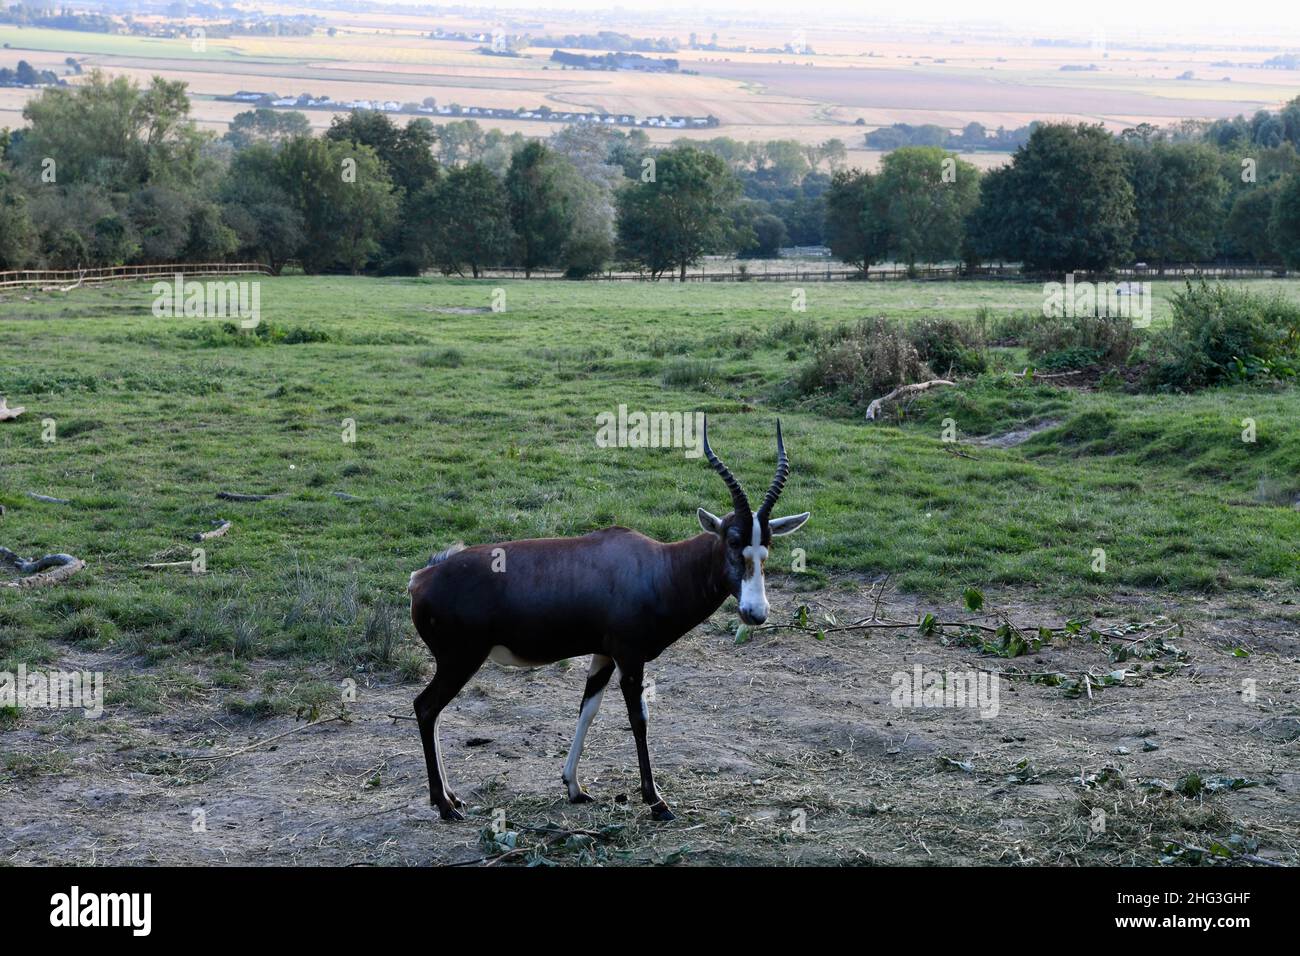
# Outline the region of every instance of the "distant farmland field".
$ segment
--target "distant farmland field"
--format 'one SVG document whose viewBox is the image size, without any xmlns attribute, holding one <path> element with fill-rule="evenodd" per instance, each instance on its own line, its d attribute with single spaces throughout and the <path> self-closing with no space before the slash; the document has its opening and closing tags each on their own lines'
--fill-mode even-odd
<svg viewBox="0 0 1300 956">
<path fill-rule="evenodd" d="M 1189 116 L 1249 114 L 1259 103 L 1250 99 L 1168 98 L 1175 90 L 1157 87 L 1151 91 L 1099 88 L 1061 73 L 1058 77 L 1025 75 L 1018 78 L 941 66 L 912 69 L 826 66 L 810 67 L 792 63 L 710 63 L 699 68 L 712 75 L 759 84 L 772 93 L 871 109 L 937 111 L 949 114 L 973 116 L 995 106 L 998 110 L 1043 117 L 1089 115 L 1105 116 L 1138 115 L 1176 119 Z"/>
<path fill-rule="evenodd" d="M 335 17 L 337 36 L 211 38 L 197 51 L 188 38 L 160 39 L 0 26 L 0 66 L 14 66 L 21 57 L 41 68 L 62 70 L 64 56 L 75 56 L 85 69 L 98 68 L 146 83 L 153 74 L 186 82 L 194 99 L 194 115 L 201 124 L 220 133 L 243 106 L 214 99 L 246 88 L 291 95 L 307 92 L 340 100 L 385 99 L 416 103 L 432 96 L 441 103 L 511 109 L 599 110 L 637 115 L 714 115 L 722 122 L 717 130 L 648 130 L 652 142 L 725 135 L 748 141 L 788 138 L 812 145 L 836 137 L 846 142 L 850 164 L 874 166 L 880 157 L 863 146 L 864 130 L 897 122 L 934 123 L 955 129 L 975 120 L 990 128 L 1019 126 L 1039 118 L 1106 122 L 1114 129 L 1144 121 L 1161 125 L 1180 118 L 1228 116 L 1276 106 L 1295 93 L 1287 72 L 1213 65 L 1225 54 L 1207 48 L 1191 53 L 1114 50 L 1103 58 L 1084 48 L 1045 49 L 1018 43 L 884 40 L 850 30 L 808 39 L 819 52 L 806 55 L 714 52 L 684 49 L 674 54 L 691 74 L 654 74 L 556 69 L 549 64 L 550 48 L 530 47 L 520 59 L 484 56 L 470 43 L 428 39 L 428 24 L 414 17 Z M 21 126 L 21 107 L 33 90 L 0 89 L 0 126 Z M 560 124 L 495 119 L 484 125 L 545 136 Z M 975 154 L 981 167 L 1005 162 L 1004 154 Z M 747 36 L 747 42 L 779 45 L 784 35 Z M 309 113 L 313 127 L 327 126 L 332 112 Z"/>
</svg>

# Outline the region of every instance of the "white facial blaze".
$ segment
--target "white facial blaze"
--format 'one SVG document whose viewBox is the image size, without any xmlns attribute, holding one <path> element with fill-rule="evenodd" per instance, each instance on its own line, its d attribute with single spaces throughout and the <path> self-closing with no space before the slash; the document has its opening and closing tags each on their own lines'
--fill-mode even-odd
<svg viewBox="0 0 1300 956">
<path fill-rule="evenodd" d="M 767 618 L 769 607 L 766 597 L 763 564 L 769 552 L 761 543 L 761 528 L 759 520 L 756 516 L 753 521 L 751 544 L 743 550 L 742 556 L 745 560 L 745 575 L 742 579 L 739 606 L 744 615 L 760 622 Z"/>
</svg>

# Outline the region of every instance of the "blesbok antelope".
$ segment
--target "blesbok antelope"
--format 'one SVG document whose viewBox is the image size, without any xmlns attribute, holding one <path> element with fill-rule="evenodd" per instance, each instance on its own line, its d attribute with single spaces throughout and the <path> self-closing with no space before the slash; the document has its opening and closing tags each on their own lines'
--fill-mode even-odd
<svg viewBox="0 0 1300 956">
<path fill-rule="evenodd" d="M 703 534 L 665 544 L 626 528 L 610 527 L 580 537 L 520 540 L 496 545 L 454 546 L 431 558 L 409 581 L 413 624 L 437 661 L 436 675 L 414 703 L 428 771 L 431 801 L 443 819 L 464 820 L 461 802 L 447 785 L 438 736 L 441 713 L 488 657 L 503 665 L 535 667 L 582 655 L 592 655 L 575 734 L 562 776 L 572 803 L 592 800 L 578 782 L 577 768 L 585 737 L 613 672 L 617 669 L 637 749 L 642 795 L 656 821 L 674 819 L 653 781 L 647 741 L 648 714 L 642 696 L 644 665 L 718 609 L 729 594 L 737 598 L 742 622 L 761 625 L 769 615 L 763 567 L 772 537 L 792 533 L 804 524 L 811 513 L 771 518 L 790 469 L 777 420 L 777 472 L 757 512 L 753 512 L 742 486 L 709 446 L 706 419 L 702 430 L 703 452 L 730 490 L 734 511 L 721 518 L 700 507 L 697 513 Z"/>
</svg>

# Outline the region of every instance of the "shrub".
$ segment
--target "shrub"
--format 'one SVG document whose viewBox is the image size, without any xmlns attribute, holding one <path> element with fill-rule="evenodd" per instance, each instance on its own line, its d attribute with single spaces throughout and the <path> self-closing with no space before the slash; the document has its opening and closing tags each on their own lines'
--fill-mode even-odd
<svg viewBox="0 0 1300 956">
<path fill-rule="evenodd" d="M 1293 377 L 1300 346 L 1300 308 L 1277 295 L 1265 297 L 1247 290 L 1202 282 L 1197 286 L 1190 285 L 1172 298 L 1173 318 L 1171 326 L 1158 336 L 1152 347 L 1153 366 L 1148 383 L 1158 389 L 1187 391 L 1232 381 Z"/>
<path fill-rule="evenodd" d="M 283 335 L 279 340 L 286 344 L 299 344 L 325 342 L 331 341 L 330 334 L 324 330 L 313 327 L 293 327 L 284 331 Z"/>
<path fill-rule="evenodd" d="M 925 318 L 912 323 L 906 330 L 922 361 L 942 376 L 957 374 L 978 374 L 986 369 L 985 342 L 982 331 L 978 325 L 949 318 Z"/>
<path fill-rule="evenodd" d="M 711 362 L 704 360 L 679 359 L 666 367 L 663 372 L 662 381 L 665 386 L 681 388 L 704 388 L 713 381 L 717 374 L 716 366 Z"/>
<path fill-rule="evenodd" d="M 1130 317 L 1081 315 L 1064 317 L 1044 317 L 1028 330 L 1026 341 L 1030 354 L 1042 366 L 1048 368 L 1077 368 L 1097 364 L 1113 367 L 1126 364 L 1139 341 Z"/>
<path fill-rule="evenodd" d="M 1002 346 L 1021 346 L 1026 344 L 1032 330 L 1042 321 L 1042 315 L 1032 312 L 1024 312 L 1004 314 L 993 317 L 991 311 L 983 307 L 977 313 L 977 320 L 985 330 L 987 339 L 990 343 Z"/>
<path fill-rule="evenodd" d="M 834 336 L 819 348 L 813 359 L 801 372 L 796 382 L 797 391 L 807 394 L 822 390 L 839 392 L 855 404 L 864 404 L 902 384 L 934 378 L 933 372 L 922 359 L 906 328 L 899 323 L 881 317 L 862 321 L 842 335 Z"/>
<path fill-rule="evenodd" d="M 464 356 L 458 349 L 449 348 L 440 352 L 426 351 L 419 354 L 416 358 L 416 364 L 421 367 L 430 368 L 438 367 L 445 368 L 460 368 L 464 363 Z"/>
<path fill-rule="evenodd" d="M 262 321 L 248 330 L 233 322 L 224 322 L 220 324 L 208 323 L 179 333 L 182 337 L 194 340 L 201 347 L 247 347 L 274 344 L 300 344 L 332 341 L 330 334 L 324 330 L 313 327 L 291 327 L 286 329 L 266 321 Z"/>
</svg>

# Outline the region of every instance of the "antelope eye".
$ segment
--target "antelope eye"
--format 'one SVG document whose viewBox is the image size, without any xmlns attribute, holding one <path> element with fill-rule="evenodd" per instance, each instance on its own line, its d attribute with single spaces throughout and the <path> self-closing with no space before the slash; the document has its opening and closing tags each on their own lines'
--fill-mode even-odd
<svg viewBox="0 0 1300 956">
<path fill-rule="evenodd" d="M 732 527 L 728 532 L 727 536 L 728 544 L 734 547 L 741 545 L 741 534 L 738 528 Z"/>
</svg>

